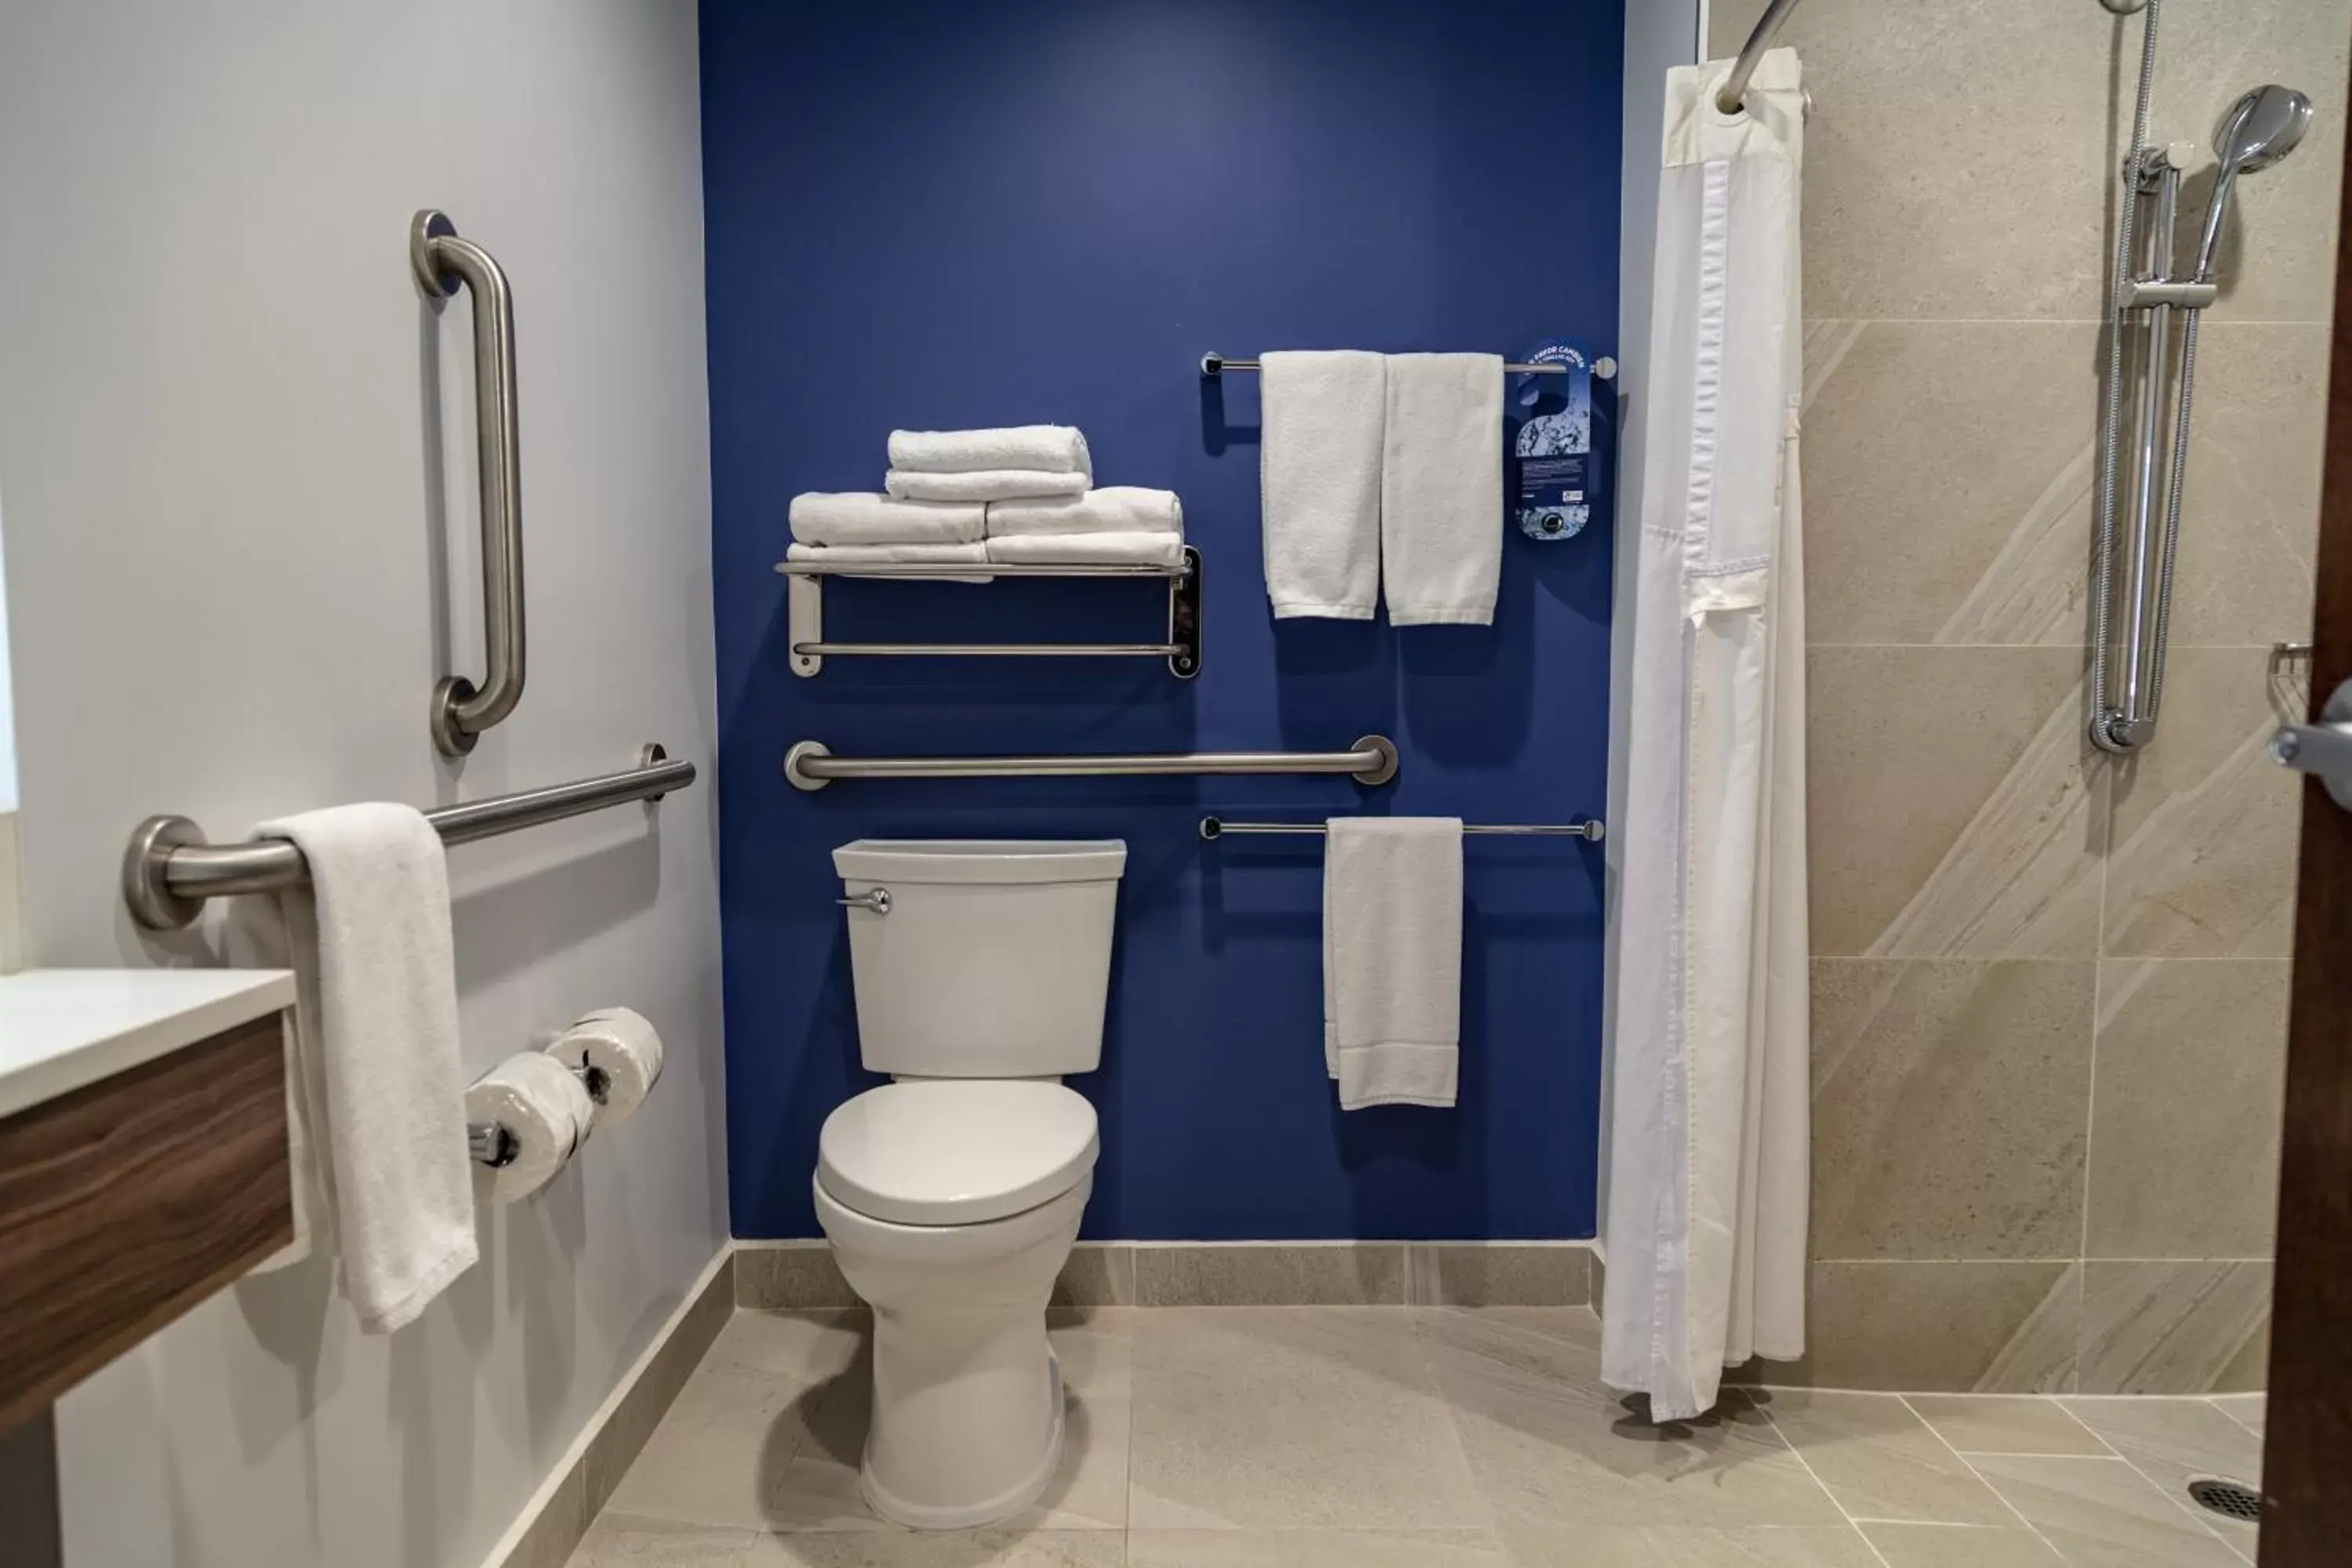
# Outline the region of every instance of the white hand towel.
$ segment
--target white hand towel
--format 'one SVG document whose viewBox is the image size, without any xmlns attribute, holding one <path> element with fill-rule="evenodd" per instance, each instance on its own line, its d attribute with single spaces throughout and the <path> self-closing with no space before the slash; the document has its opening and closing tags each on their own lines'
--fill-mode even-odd
<svg viewBox="0 0 2352 1568">
<path fill-rule="evenodd" d="M 1268 353 L 1262 359 L 1261 478 L 1265 570 L 1274 616 L 1370 619 L 1379 593 L 1382 451 L 1386 372 L 1382 355 L 1356 351 Z"/>
<path fill-rule="evenodd" d="M 1498 584 L 1503 533 L 1503 374 L 1500 356 L 1471 353 L 1417 353 L 1388 356 L 1381 506 L 1383 589 L 1391 625 L 1491 624 Z"/>
<path fill-rule="evenodd" d="M 991 537 L 1141 532 L 1182 533 L 1182 510 L 1179 498 L 1171 490 L 1118 486 L 1096 489 L 1073 499 L 997 501 L 989 505 L 986 525 Z"/>
<path fill-rule="evenodd" d="M 886 474 L 885 488 L 889 496 L 908 500 L 955 502 L 989 502 L 1032 498 L 1066 498 L 1086 494 L 1090 481 L 1086 473 L 1024 469 L 994 469 L 952 472 L 892 469 Z"/>
<path fill-rule="evenodd" d="M 1462 930 L 1461 821 L 1454 818 L 1332 818 L 1327 825 L 1324 927 L 1325 1058 L 1344 1110 L 1387 1103 L 1449 1107 L 1455 1103 L 1459 1049 Z"/>
<path fill-rule="evenodd" d="M 979 503 L 945 504 L 903 500 L 870 492 L 810 492 L 794 496 L 788 510 L 793 538 L 800 543 L 829 546 L 967 543 L 984 537 L 984 507 Z"/>
<path fill-rule="evenodd" d="M 1013 427 L 950 431 L 892 431 L 888 440 L 888 461 L 894 469 L 950 472 L 997 469 L 1033 469 L 1092 475 L 1090 456 L 1084 435 L 1074 427 L 1037 425 Z"/>
<path fill-rule="evenodd" d="M 614 1125 L 627 1119 L 642 1104 L 658 1079 L 665 1058 L 662 1038 L 648 1020 L 630 1008 L 615 1007 L 593 1011 L 574 1022 L 560 1038 L 547 1047 L 547 1054 L 584 1074 L 596 1106 L 595 1118 L 600 1124 Z"/>
<path fill-rule="evenodd" d="M 443 842 L 420 813 L 405 805 L 373 804 L 330 808 L 261 824 L 255 836 L 291 839 L 308 862 L 309 882 L 280 894 L 279 909 L 298 980 L 300 1143 L 308 1151 L 315 1185 L 301 1200 L 316 1246 L 331 1229 L 344 1286 L 365 1332 L 389 1333 L 411 1321 L 478 1257 L 458 1038 L 449 901 Z"/>
<path fill-rule="evenodd" d="M 567 1163 L 587 1140 L 594 1125 L 596 1109 L 580 1078 L 567 1065 L 551 1055 L 526 1052 L 511 1055 L 465 1090 L 464 1104 L 468 1120 L 499 1124 L 507 1132 L 512 1157 L 503 1165 L 475 1164 L 472 1178 L 483 1202 L 512 1203 L 541 1189 Z"/>
<path fill-rule="evenodd" d="M 1163 532 L 1128 532 L 1050 535 L 1010 535 L 989 540 L 986 548 L 990 561 L 1003 563 L 1131 564 L 1173 567 L 1182 563 L 1183 542 L 1181 535 Z"/>
</svg>

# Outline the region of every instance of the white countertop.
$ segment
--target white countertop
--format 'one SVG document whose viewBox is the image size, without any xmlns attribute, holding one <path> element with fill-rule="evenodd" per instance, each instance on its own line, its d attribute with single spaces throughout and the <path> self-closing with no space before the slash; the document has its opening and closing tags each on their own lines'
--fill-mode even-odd
<svg viewBox="0 0 2352 1568">
<path fill-rule="evenodd" d="M 57 969 L 0 976 L 0 1119 L 294 1005 L 296 985 L 290 971 L 199 969 L 144 970 Z"/>
</svg>

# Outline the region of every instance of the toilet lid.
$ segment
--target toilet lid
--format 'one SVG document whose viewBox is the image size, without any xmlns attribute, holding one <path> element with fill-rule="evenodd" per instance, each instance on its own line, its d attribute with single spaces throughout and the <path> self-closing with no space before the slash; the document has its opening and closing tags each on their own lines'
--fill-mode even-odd
<svg viewBox="0 0 2352 1568">
<path fill-rule="evenodd" d="M 831 1112 L 821 1131 L 818 1180 L 844 1206 L 876 1219 L 917 1226 L 964 1225 L 1007 1217 L 1045 1203 L 1074 1187 L 1092 1167 L 1098 1149 L 1096 1111 L 1085 1098 L 1061 1084 L 1045 1081 L 968 1079 L 892 1083 L 863 1092 Z"/>
</svg>

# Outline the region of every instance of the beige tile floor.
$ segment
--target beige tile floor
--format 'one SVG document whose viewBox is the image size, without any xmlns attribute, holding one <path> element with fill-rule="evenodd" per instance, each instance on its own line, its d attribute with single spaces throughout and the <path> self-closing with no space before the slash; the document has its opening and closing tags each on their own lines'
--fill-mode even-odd
<svg viewBox="0 0 2352 1568">
<path fill-rule="evenodd" d="M 856 1472 L 869 1396 L 862 1323 L 855 1314 L 740 1312 L 731 1321 L 571 1560 L 573 1568 L 675 1564 L 711 1568 L 2234 1568 L 2253 1559 L 2253 1530 L 2192 1510 L 2180 1489 L 2197 1474 L 2258 1480 L 2262 1395 L 2191 1399 L 1876 1394 L 1758 1389 L 1700 1421 L 1654 1426 L 1599 1382 L 1599 1322 L 1584 1309 L 1208 1308 L 1057 1312 L 1052 1331 L 1071 1394 L 1068 1455 L 1047 1495 L 1023 1518 L 987 1531 L 919 1535 L 882 1524 L 860 1502 Z"/>
</svg>

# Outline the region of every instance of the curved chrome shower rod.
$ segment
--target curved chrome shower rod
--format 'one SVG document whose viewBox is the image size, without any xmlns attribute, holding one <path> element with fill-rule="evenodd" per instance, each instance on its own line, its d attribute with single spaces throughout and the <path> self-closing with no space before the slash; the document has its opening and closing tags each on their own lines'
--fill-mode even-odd
<svg viewBox="0 0 2352 1568">
<path fill-rule="evenodd" d="M 1779 30 L 1797 5 L 1798 0 L 1771 0 L 1738 56 L 1733 68 L 1717 96 L 1717 108 L 1727 115 L 1742 112 L 1747 88 L 1764 53 L 1769 49 Z"/>
</svg>

